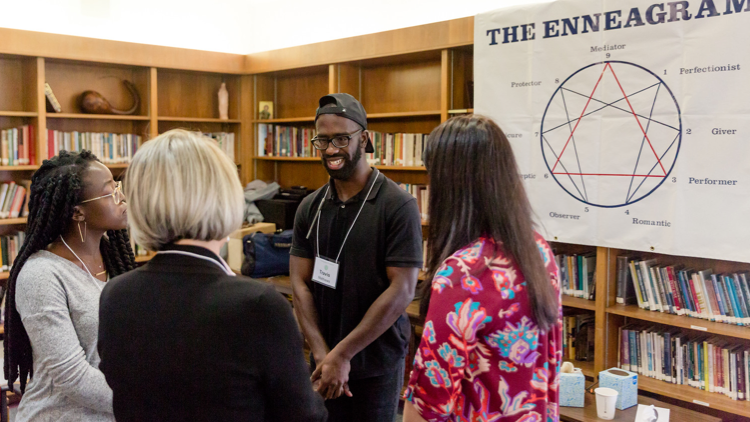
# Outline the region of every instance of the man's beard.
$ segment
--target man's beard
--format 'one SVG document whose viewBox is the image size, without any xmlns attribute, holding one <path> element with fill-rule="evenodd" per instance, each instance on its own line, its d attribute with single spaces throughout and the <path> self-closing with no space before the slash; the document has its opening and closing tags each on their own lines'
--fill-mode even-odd
<svg viewBox="0 0 750 422">
<path fill-rule="evenodd" d="M 352 160 L 348 155 L 323 156 L 322 159 L 324 166 L 331 177 L 338 180 L 348 180 L 353 174 L 359 161 L 362 157 L 362 151 L 358 147 Z M 334 158 L 332 157 L 341 158 L 344 160 L 344 164 L 342 168 L 335 170 L 330 169 L 328 166 L 327 158 Z"/>
</svg>

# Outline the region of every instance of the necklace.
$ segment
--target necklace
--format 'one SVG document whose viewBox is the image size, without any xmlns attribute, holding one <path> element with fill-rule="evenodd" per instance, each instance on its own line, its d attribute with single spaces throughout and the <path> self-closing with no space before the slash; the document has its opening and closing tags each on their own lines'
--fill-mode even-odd
<svg viewBox="0 0 750 422">
<path fill-rule="evenodd" d="M 89 270 L 85 263 L 83 261 L 68 244 L 67 244 L 62 236 L 60 236 L 60 238 L 63 243 L 66 247 L 79 261 L 83 266 L 86 271 L 95 281 L 99 281 L 92 274 Z M 96 284 L 100 291 L 104 288 L 97 283 Z M 96 275 L 100 275 L 102 273 L 100 273 Z"/>
</svg>

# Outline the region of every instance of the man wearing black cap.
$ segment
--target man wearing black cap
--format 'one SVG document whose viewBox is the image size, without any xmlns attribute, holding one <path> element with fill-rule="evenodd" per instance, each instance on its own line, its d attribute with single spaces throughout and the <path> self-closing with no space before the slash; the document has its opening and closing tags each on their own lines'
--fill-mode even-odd
<svg viewBox="0 0 750 422">
<path fill-rule="evenodd" d="M 304 199 L 296 214 L 290 268 L 295 311 L 312 352 L 314 371 L 311 377 L 318 391 L 325 397 L 330 421 L 366 421 L 389 422 L 394 420 L 403 383 L 405 357 L 410 336 L 410 325 L 405 310 L 413 298 L 419 270 L 422 266 L 422 238 L 420 216 L 415 199 L 376 169 L 370 167 L 362 155 L 373 151 L 364 107 L 352 95 L 339 93 L 320 98 L 315 120 L 317 135 L 312 142 L 322 155 L 323 164 L 331 177 L 329 183 Z"/>
</svg>

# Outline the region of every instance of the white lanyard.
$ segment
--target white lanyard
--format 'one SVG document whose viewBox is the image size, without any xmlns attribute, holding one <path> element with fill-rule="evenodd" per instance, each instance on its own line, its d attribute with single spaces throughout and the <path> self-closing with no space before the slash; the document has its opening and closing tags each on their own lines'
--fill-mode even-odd
<svg viewBox="0 0 750 422">
<path fill-rule="evenodd" d="M 237 276 L 231 269 L 225 261 L 219 256 L 219 261 L 214 259 L 190 252 L 174 250 L 158 251 L 157 254 L 176 254 L 188 256 L 205 260 L 210 262 L 220 267 L 227 275 L 232 276 Z"/>
<path fill-rule="evenodd" d="M 104 289 L 103 288 L 100 284 L 100 280 L 96 279 L 89 270 L 86 265 L 82 260 L 65 241 L 63 237 L 61 235 L 60 238 L 66 247 L 79 261 L 83 266 L 86 271 L 90 276 L 92 278 L 95 280 L 95 283 L 100 292 Z"/>
<path fill-rule="evenodd" d="M 359 216 L 363 209 L 370 195 L 377 180 L 379 173 L 379 169 L 374 169 L 375 175 L 372 183 L 366 196 L 364 197 L 363 202 L 354 220 L 349 228 L 343 241 L 339 251 L 334 262 L 338 263 L 339 259 L 344 247 L 350 233 L 357 221 Z M 317 221 L 316 240 L 317 253 L 319 257 L 320 255 L 319 240 L 320 216 L 322 206 L 330 189 L 330 185 L 328 185 L 326 192 L 324 195 L 318 208 L 318 211 L 316 217 Z"/>
</svg>

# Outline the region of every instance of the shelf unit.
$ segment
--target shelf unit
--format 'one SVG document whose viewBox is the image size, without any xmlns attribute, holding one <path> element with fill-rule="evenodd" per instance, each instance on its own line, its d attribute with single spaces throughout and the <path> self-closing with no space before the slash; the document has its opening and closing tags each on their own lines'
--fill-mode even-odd
<svg viewBox="0 0 750 422">
<path fill-rule="evenodd" d="M 43 159 L 47 158 L 47 130 L 90 132 L 130 133 L 140 135 L 146 140 L 174 127 L 211 132 L 223 131 L 235 133 L 235 157 L 239 165 L 241 154 L 241 75 L 233 71 L 213 72 L 157 67 L 140 60 L 132 60 L 134 64 L 81 59 L 50 54 L 45 57 L 5 54 L 0 50 L 0 77 L 6 89 L 0 90 L 0 130 L 29 124 L 34 126 L 36 135 L 35 144 L 37 163 L 23 166 L 0 166 L 0 182 L 29 180 Z M 116 115 L 86 114 L 79 108 L 78 99 L 82 91 L 91 90 L 101 93 L 114 108 L 129 109 L 133 99 L 122 80 L 130 80 L 135 86 L 141 101 L 133 115 Z M 229 120 L 219 119 L 217 92 L 222 81 L 226 81 L 230 100 Z M 24 229 L 26 218 L 0 219 L 0 235 L 7 235 Z M 62 108 L 62 113 L 47 112 L 44 91 L 45 82 L 49 83 Z M 116 177 L 120 177 L 128 166 L 126 163 L 107 164 Z M 196 52 L 181 51 L 177 53 L 187 64 Z M 43 49 L 38 44 L 25 50 L 32 51 Z M 129 45 L 125 50 L 114 48 L 123 54 L 133 49 Z M 8 273 L 0 273 L 0 283 L 8 277 Z M 140 263 L 151 257 L 138 257 Z M 55 35 L 54 39 L 67 37 Z"/>
</svg>

